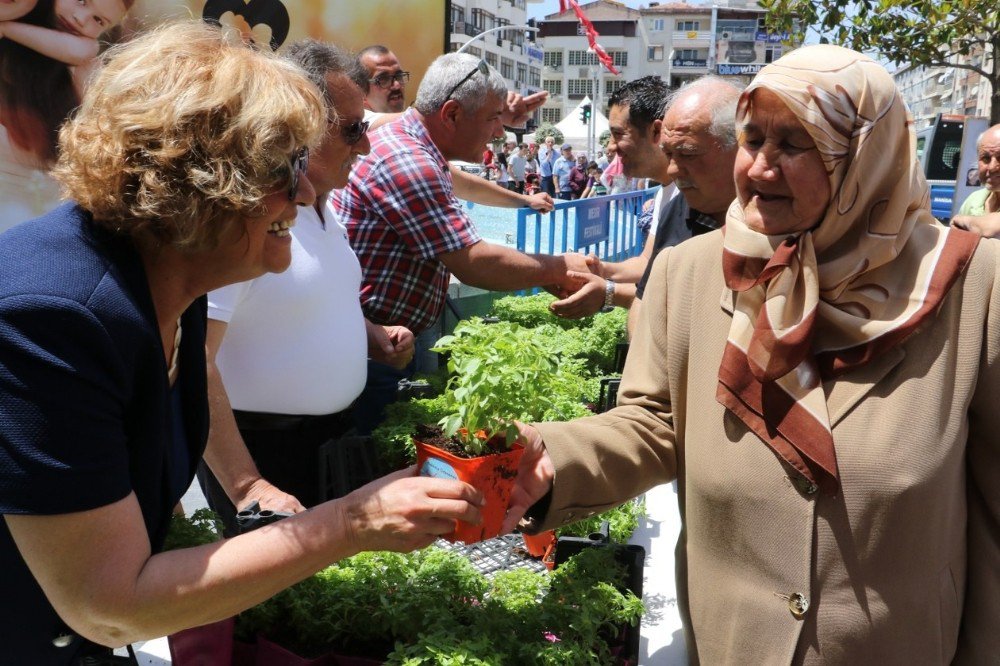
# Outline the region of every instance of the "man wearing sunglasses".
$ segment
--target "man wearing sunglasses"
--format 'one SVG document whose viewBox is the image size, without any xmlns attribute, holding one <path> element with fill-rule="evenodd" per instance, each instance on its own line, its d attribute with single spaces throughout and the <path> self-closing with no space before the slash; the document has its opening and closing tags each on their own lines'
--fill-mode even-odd
<svg viewBox="0 0 1000 666">
<path fill-rule="evenodd" d="M 297 511 L 321 502 L 317 465 L 318 449 L 326 441 L 341 437 L 352 424 L 351 405 L 365 386 L 368 357 L 402 368 L 413 355 L 413 334 L 402 326 L 377 326 L 364 319 L 358 295 L 361 288 L 361 267 L 347 240 L 346 229 L 327 204 L 330 191 L 345 186 L 356 158 L 369 152 L 362 89 L 368 78 L 358 61 L 331 45 L 307 40 L 289 46 L 287 57 L 302 67 L 328 100 L 327 132 L 319 146 L 291 166 L 290 188 L 301 187 L 306 179 L 316 191 L 316 205 L 299 208 L 292 232 L 292 259 L 288 270 L 210 292 L 207 341 L 211 425 L 206 461 L 245 442 L 263 478 L 295 497 L 271 493 L 260 500 L 262 508 Z M 221 514 L 229 533 L 236 531 L 235 508 L 204 464 L 198 474 L 210 506 Z"/>
<path fill-rule="evenodd" d="M 348 221 L 348 231 L 363 268 L 362 305 L 372 322 L 403 324 L 416 333 L 431 331 L 425 338 L 437 338 L 435 327 L 443 311 L 450 278 L 453 273 L 464 284 L 489 290 L 510 291 L 544 285 L 561 292 L 572 292 L 579 284 L 565 273 L 569 270 L 587 270 L 583 255 L 528 255 L 511 248 L 483 241 L 457 198 L 448 160 L 477 161 L 482 145 L 504 135 L 505 118 L 510 114 L 510 99 L 503 78 L 484 62 L 468 54 L 450 53 L 435 59 L 422 80 L 413 107 L 372 133 L 372 152 L 358 163 L 346 188 L 332 194 L 333 207 Z M 408 374 L 369 364 L 369 386 L 359 403 L 377 410 L 393 398 L 395 383 Z M 511 197 L 518 194 L 497 188 Z M 380 420 L 376 413 L 368 424 Z"/>
<path fill-rule="evenodd" d="M 359 51 L 358 58 L 368 74 L 367 94 L 364 107 L 378 113 L 401 113 L 405 106 L 405 88 L 410 76 L 410 72 L 402 70 L 397 56 L 384 45 L 371 45 Z"/>
</svg>

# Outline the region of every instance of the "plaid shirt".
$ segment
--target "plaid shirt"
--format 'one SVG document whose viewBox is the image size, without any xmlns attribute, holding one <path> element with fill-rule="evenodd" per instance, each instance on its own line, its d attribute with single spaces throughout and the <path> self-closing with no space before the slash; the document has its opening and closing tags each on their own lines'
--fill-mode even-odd
<svg viewBox="0 0 1000 666">
<path fill-rule="evenodd" d="M 361 293 L 362 307 L 368 320 L 384 325 L 405 325 L 416 334 L 428 328 L 441 315 L 450 277 L 449 270 L 436 258 L 441 254 L 463 249 L 482 240 L 474 225 L 455 196 L 448 162 L 434 144 L 412 108 L 399 119 L 381 127 L 371 134 L 372 151 L 354 166 L 346 188 L 332 193 L 331 204 L 346 222 L 351 244 L 361 263 L 363 275 Z"/>
</svg>

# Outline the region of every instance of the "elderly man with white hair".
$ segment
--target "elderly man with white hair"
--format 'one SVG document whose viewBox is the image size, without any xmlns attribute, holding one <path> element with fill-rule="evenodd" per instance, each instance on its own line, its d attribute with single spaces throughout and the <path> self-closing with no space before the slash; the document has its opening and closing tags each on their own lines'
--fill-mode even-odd
<svg viewBox="0 0 1000 666">
<path fill-rule="evenodd" d="M 503 77 L 482 60 L 468 54 L 451 53 L 436 58 L 424 76 L 412 108 L 371 133 L 372 151 L 356 165 L 344 190 L 333 193 L 332 204 L 347 224 L 350 241 L 362 264 L 362 309 L 371 321 L 386 325 L 403 325 L 418 334 L 431 328 L 442 314 L 451 273 L 465 284 L 489 290 L 509 291 L 544 285 L 565 291 L 575 288 L 577 281 L 567 276 L 567 270 L 587 270 L 583 255 L 552 256 L 527 254 L 483 240 L 455 194 L 448 160 L 477 161 L 482 145 L 505 135 L 504 124 L 518 102 L 518 95 L 509 95 Z M 370 419 L 359 418 L 359 430 L 364 432 L 380 419 L 381 407 L 392 401 L 397 380 L 412 375 L 413 367 L 401 371 L 371 361 L 369 368 L 369 389 L 357 407 L 374 411 Z"/>
</svg>

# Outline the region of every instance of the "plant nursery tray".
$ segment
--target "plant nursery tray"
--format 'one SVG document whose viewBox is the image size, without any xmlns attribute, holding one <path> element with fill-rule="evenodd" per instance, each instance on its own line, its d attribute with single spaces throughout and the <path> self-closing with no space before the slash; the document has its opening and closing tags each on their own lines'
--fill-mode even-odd
<svg viewBox="0 0 1000 666">
<path fill-rule="evenodd" d="M 541 559 L 532 558 L 526 551 L 522 537 L 518 534 L 509 534 L 468 545 L 460 543 L 452 543 L 442 539 L 435 542 L 437 547 L 462 555 L 471 563 L 478 572 L 488 577 L 499 571 L 521 568 L 537 572 L 548 571 Z"/>
</svg>

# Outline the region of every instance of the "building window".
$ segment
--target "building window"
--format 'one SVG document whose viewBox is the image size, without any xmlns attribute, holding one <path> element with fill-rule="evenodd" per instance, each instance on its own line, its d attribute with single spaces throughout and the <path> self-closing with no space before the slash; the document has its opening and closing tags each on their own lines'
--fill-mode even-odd
<svg viewBox="0 0 1000 666">
<path fill-rule="evenodd" d="M 482 49 L 477 47 L 471 46 L 465 49 L 465 53 L 466 52 L 477 57 L 482 58 Z"/>
<path fill-rule="evenodd" d="M 569 79 L 567 82 L 567 94 L 570 96 L 575 96 L 579 97 L 584 95 L 593 96 L 593 79 Z"/>
<path fill-rule="evenodd" d="M 598 61 L 594 53 L 584 50 L 570 50 L 568 57 L 568 66 L 583 66 L 596 65 Z"/>
<path fill-rule="evenodd" d="M 530 86 L 536 89 L 541 88 L 541 73 L 539 68 L 535 67 L 529 67 L 529 86 Z"/>
<path fill-rule="evenodd" d="M 676 23 L 676 30 L 684 32 L 695 31 L 700 31 L 700 21 L 692 20 L 677 20 Z"/>
<path fill-rule="evenodd" d="M 495 53 L 487 51 L 485 55 L 485 60 L 491 67 L 496 68 L 498 67 L 498 57 Z"/>
<path fill-rule="evenodd" d="M 551 108 L 543 107 L 541 110 L 541 121 L 544 123 L 557 124 L 561 119 L 561 109 L 557 107 L 555 108 Z"/>
<path fill-rule="evenodd" d="M 561 95 L 562 91 L 562 81 L 559 79 L 546 79 L 543 83 L 543 89 L 547 91 L 551 95 Z"/>
<path fill-rule="evenodd" d="M 455 23 L 464 22 L 465 20 L 465 8 L 452 4 L 451 11 L 451 15 L 452 25 L 454 26 Z"/>
<path fill-rule="evenodd" d="M 609 51 L 609 55 L 612 57 L 614 66 L 620 68 L 628 66 L 628 51 L 617 50 L 615 51 Z"/>
<path fill-rule="evenodd" d="M 781 57 L 782 53 L 782 47 L 779 45 L 775 46 L 768 46 L 765 50 L 764 63 L 770 63 L 777 59 Z"/>
<path fill-rule="evenodd" d="M 500 58 L 500 72 L 503 77 L 507 79 L 514 79 L 514 60 L 507 58 Z"/>
<path fill-rule="evenodd" d="M 563 61 L 563 53 L 561 50 L 553 51 L 545 50 L 543 58 L 543 62 L 544 66 L 558 69 L 562 67 Z"/>
<path fill-rule="evenodd" d="M 650 24 L 650 30 L 656 32 L 663 31 L 665 26 L 665 20 L 662 18 L 657 18 L 655 19 L 651 19 Z"/>
<path fill-rule="evenodd" d="M 681 49 L 675 51 L 675 59 L 682 60 L 693 60 L 704 59 L 700 54 L 698 49 Z"/>
<path fill-rule="evenodd" d="M 647 47 L 647 60 L 653 62 L 663 61 L 664 55 L 664 47 L 661 45 L 657 46 L 651 46 Z"/>
<path fill-rule="evenodd" d="M 517 72 L 516 80 L 523 84 L 527 83 L 527 64 L 518 62 L 516 66 Z"/>
<path fill-rule="evenodd" d="M 606 97 L 609 97 L 626 84 L 626 81 L 622 80 L 605 80 L 604 93 Z"/>
</svg>

